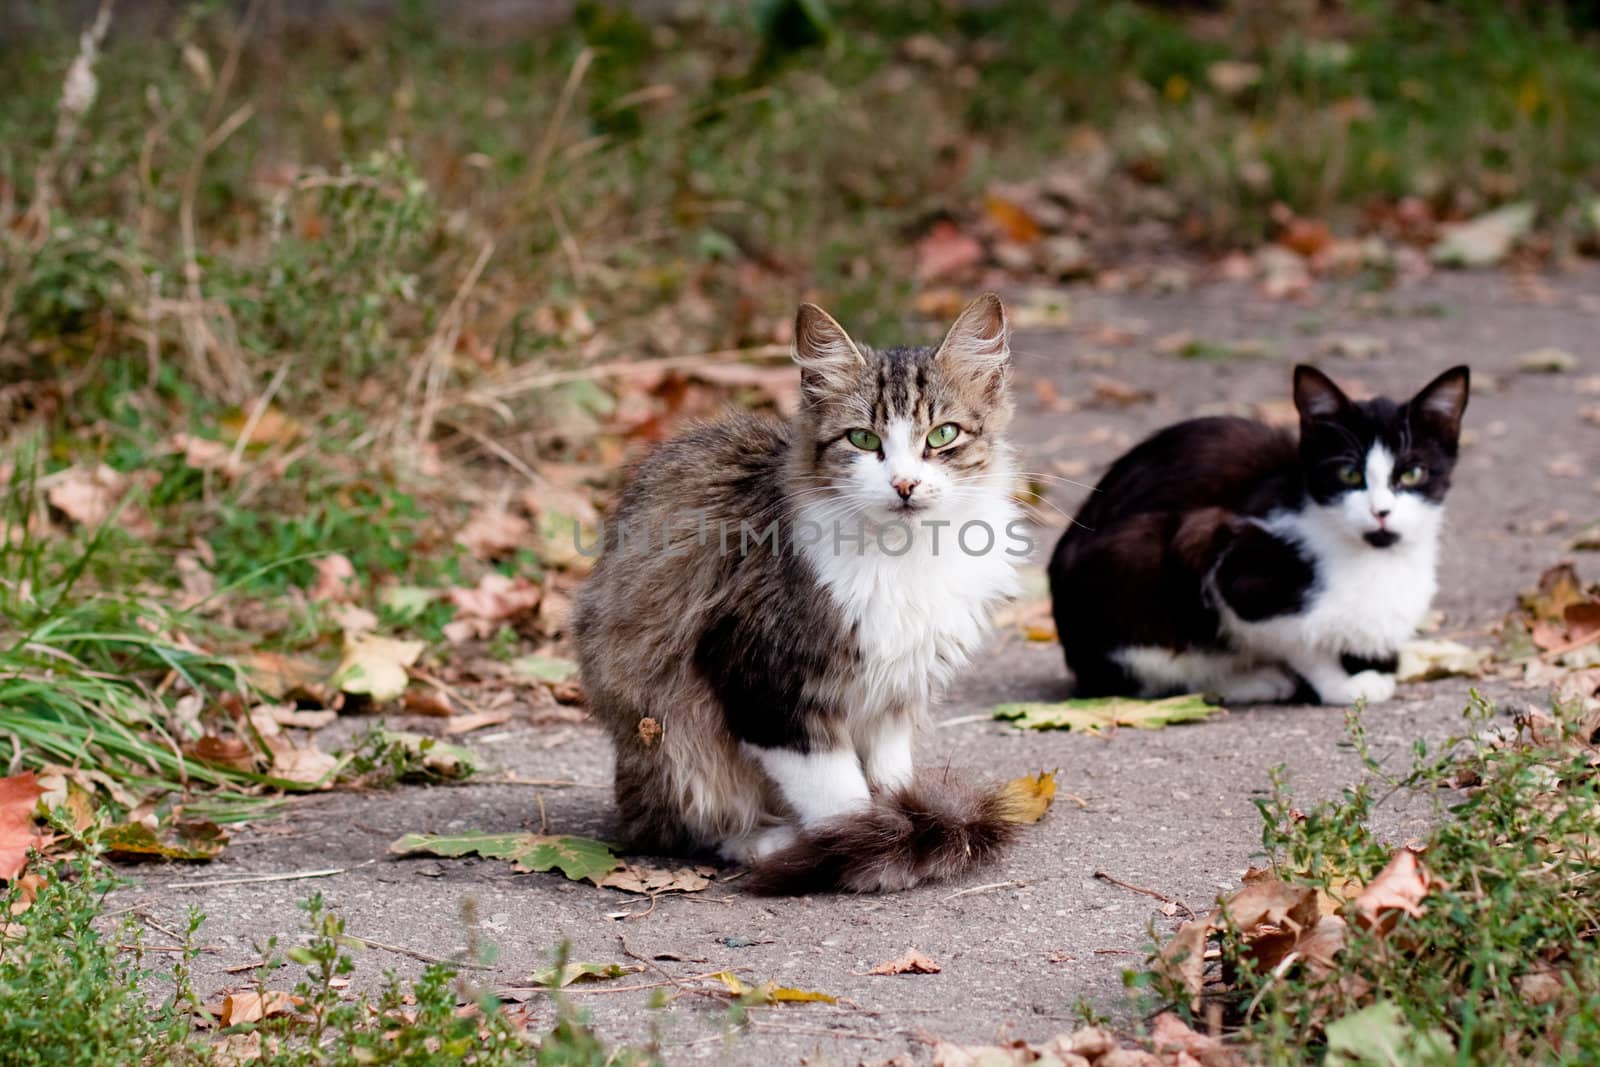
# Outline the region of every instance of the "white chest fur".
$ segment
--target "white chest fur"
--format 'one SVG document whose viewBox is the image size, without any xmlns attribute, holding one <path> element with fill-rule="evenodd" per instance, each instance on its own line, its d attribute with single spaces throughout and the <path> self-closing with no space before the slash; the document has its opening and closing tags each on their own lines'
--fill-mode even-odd
<svg viewBox="0 0 1600 1067">
<path fill-rule="evenodd" d="M 1422 623 L 1437 588 L 1437 560 L 1442 511 L 1430 505 L 1424 518 L 1399 543 L 1380 550 L 1353 538 L 1334 518 L 1315 509 L 1269 516 L 1262 525 L 1297 544 L 1312 558 L 1318 577 L 1300 613 L 1245 623 L 1224 609 L 1223 624 L 1239 643 L 1257 651 L 1285 656 L 1295 647 L 1379 657 L 1394 654 Z"/>
<path fill-rule="evenodd" d="M 1016 593 L 1015 566 L 1021 546 L 1007 531 L 1019 514 L 1006 493 L 995 492 L 964 500 L 960 514 L 913 513 L 905 524 L 911 535 L 909 547 L 900 525 L 883 529 L 881 537 L 868 526 L 862 547 L 847 540 L 836 546 L 828 536 L 805 550 L 817 576 L 855 634 L 863 669 L 844 694 L 851 716 L 869 718 L 903 707 L 920 714 L 978 649 L 989 630 L 989 614 L 997 602 Z"/>
</svg>

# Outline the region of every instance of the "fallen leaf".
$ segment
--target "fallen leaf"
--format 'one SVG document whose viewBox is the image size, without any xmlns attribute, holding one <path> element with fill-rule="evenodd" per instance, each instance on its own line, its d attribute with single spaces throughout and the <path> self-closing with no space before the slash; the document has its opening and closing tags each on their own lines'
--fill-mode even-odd
<svg viewBox="0 0 1600 1067">
<path fill-rule="evenodd" d="M 1279 240 L 1281 244 L 1303 257 L 1310 258 L 1325 250 L 1333 241 L 1333 234 L 1327 223 L 1319 220 L 1296 217 L 1289 220 Z"/>
<path fill-rule="evenodd" d="M 984 205 L 986 214 L 1004 234 L 1008 239 L 1018 244 L 1030 244 L 1041 236 L 1041 227 L 1024 206 L 1012 200 L 990 192 L 985 198 Z"/>
<path fill-rule="evenodd" d="M 457 610 L 456 618 L 444 627 L 446 638 L 455 643 L 475 638 L 484 639 L 490 637 L 504 624 L 530 614 L 537 608 L 542 594 L 542 588 L 523 576 L 512 578 L 494 571 L 483 576 L 474 588 L 454 588 L 448 591 L 447 597 Z"/>
<path fill-rule="evenodd" d="M 832 1004 L 837 1002 L 836 998 L 825 993 L 778 986 L 772 980 L 757 986 L 752 986 L 744 982 L 730 971 L 722 971 L 713 976 L 722 983 L 724 987 L 747 1003 L 773 1004 L 787 1002 L 818 1002 Z"/>
<path fill-rule="evenodd" d="M 1222 902 L 1210 921 L 1214 928 L 1224 928 L 1224 924 L 1230 924 L 1236 929 L 1249 957 L 1257 962 L 1257 973 L 1265 973 L 1276 967 L 1294 948 L 1302 935 L 1314 928 L 1321 916 L 1317 891 L 1313 886 L 1293 885 L 1271 876 L 1248 882 Z"/>
<path fill-rule="evenodd" d="M 1093 392 L 1087 406 L 1094 408 L 1125 408 L 1147 402 L 1154 396 L 1150 391 L 1120 380 L 1102 376 L 1097 376 L 1090 380 Z"/>
<path fill-rule="evenodd" d="M 46 791 L 38 782 L 34 772 L 29 771 L 0 780 L 0 881 L 13 881 L 21 873 L 26 863 L 28 850 L 42 846 L 46 840 L 33 829 L 33 816 L 38 800 Z"/>
<path fill-rule="evenodd" d="M 1576 357 L 1570 352 L 1555 347 L 1544 347 L 1522 353 L 1515 360 L 1516 369 L 1524 373 L 1547 374 L 1567 373 L 1577 369 L 1579 365 Z"/>
<path fill-rule="evenodd" d="M 1403 1064 L 1407 1067 L 1437 1067 L 1456 1062 L 1455 1047 L 1449 1035 L 1441 1029 L 1419 1031 L 1406 1021 L 1399 1007 L 1389 1001 L 1380 1001 L 1329 1024 L 1326 1029 L 1327 1052 L 1323 1062 L 1324 1067 L 1386 1067 Z"/>
<path fill-rule="evenodd" d="M 1225 1046 L 1220 1039 L 1198 1033 L 1173 1012 L 1160 1012 L 1152 1024 L 1150 1038 L 1156 1053 L 1187 1055 L 1192 1063 L 1202 1064 L 1206 1067 L 1242 1067 L 1244 1061 Z"/>
<path fill-rule="evenodd" d="M 506 859 L 520 872 L 538 872 L 558 870 L 571 880 L 588 880 L 597 884 L 620 864 L 608 845 L 587 838 L 520 833 L 491 834 L 475 831 L 466 831 L 448 835 L 406 834 L 389 845 L 389 852 L 400 855 L 422 853 L 450 857 L 474 854 L 487 858 Z"/>
<path fill-rule="evenodd" d="M 876 965 L 867 972 L 870 975 L 935 974 L 942 972 L 941 966 L 913 947 L 899 958 Z"/>
<path fill-rule="evenodd" d="M 220 420 L 219 425 L 233 443 L 237 443 L 250 425 L 246 447 L 257 449 L 276 444 L 287 444 L 299 437 L 302 431 L 301 423 L 270 404 L 255 419 L 250 427 L 252 411 L 241 411 L 230 414 Z"/>
<path fill-rule="evenodd" d="M 314 602 L 338 602 L 348 600 L 355 595 L 356 571 L 352 562 L 344 554 L 334 553 L 318 559 L 315 564 L 316 578 L 307 595 Z"/>
<path fill-rule="evenodd" d="M 128 860 L 166 859 L 192 861 L 209 861 L 222 850 L 228 839 L 226 833 L 214 823 L 207 821 L 180 821 L 166 827 L 161 835 L 143 822 L 132 822 L 109 827 L 100 833 L 97 840 L 112 859 Z"/>
<path fill-rule="evenodd" d="M 203 762 L 222 766 L 241 771 L 253 771 L 259 769 L 260 757 L 257 751 L 243 740 L 236 738 L 225 738 L 213 735 L 207 735 L 183 745 L 182 750 L 185 755 Z"/>
<path fill-rule="evenodd" d="M 444 726 L 443 731 L 446 736 L 458 736 L 491 726 L 503 724 L 511 719 L 511 711 L 484 711 L 453 717 Z"/>
<path fill-rule="evenodd" d="M 534 541 L 534 528 L 528 520 L 502 507 L 484 509 L 475 514 L 456 536 L 456 542 L 480 559 L 490 561 L 512 556 L 520 549 L 533 547 Z"/>
<path fill-rule="evenodd" d="M 529 976 L 534 984 L 555 988 L 563 988 L 569 985 L 607 981 L 641 972 L 646 968 L 641 964 L 567 962 L 558 969 L 552 967 Z"/>
<path fill-rule="evenodd" d="M 1209 920 L 1192 920 L 1183 923 L 1174 937 L 1162 950 L 1154 965 L 1156 971 L 1185 990 L 1191 996 L 1191 1006 L 1197 1006 L 1200 993 L 1204 987 L 1205 949 L 1211 926 Z"/>
<path fill-rule="evenodd" d="M 294 745 L 284 737 L 271 744 L 273 760 L 269 773 L 271 777 L 300 785 L 313 786 L 324 789 L 332 787 L 334 777 L 343 765 L 342 759 L 317 749 L 312 743 L 301 746 Z"/>
<path fill-rule="evenodd" d="M 50 504 L 78 524 L 89 527 L 98 527 L 110 516 L 125 489 L 125 481 L 121 475 L 108 466 L 101 465 L 93 470 L 73 468 L 63 473 L 62 478 L 50 487 L 46 495 Z"/>
<path fill-rule="evenodd" d="M 1538 1006 L 1556 1001 L 1567 991 L 1569 976 L 1563 972 L 1546 969 L 1537 969 L 1517 978 L 1518 993 L 1529 1005 Z"/>
<path fill-rule="evenodd" d="M 314 660 L 271 652 L 259 652 L 240 657 L 240 664 L 252 684 L 264 695 L 274 700 L 281 700 L 295 694 L 301 694 L 321 704 L 327 704 L 333 693 L 326 681 L 325 668 Z"/>
<path fill-rule="evenodd" d="M 962 232 L 954 222 L 941 219 L 916 244 L 917 275 L 924 280 L 937 278 L 958 272 L 981 262 L 984 256 L 983 247 L 976 239 Z"/>
<path fill-rule="evenodd" d="M 1091 698 L 1050 703 L 1030 702 L 1002 704 L 994 709 L 994 718 L 1010 721 L 1020 729 L 1069 729 L 1100 735 L 1121 726 L 1152 730 L 1173 724 L 1202 721 L 1222 711 L 1220 707 L 1206 703 L 1201 696 L 1190 694 L 1150 701 L 1119 697 Z"/>
<path fill-rule="evenodd" d="M 318 729 L 329 725 L 337 719 L 337 712 L 332 710 L 302 710 L 291 704 L 269 706 L 256 710 L 266 712 L 278 725 L 306 729 Z"/>
<path fill-rule="evenodd" d="M 239 473 L 233 468 L 232 447 L 220 441 L 193 435 L 178 433 L 171 438 L 170 445 L 181 452 L 187 465 L 198 470 L 223 470 L 231 476 Z"/>
<path fill-rule="evenodd" d="M 578 664 L 571 659 L 537 654 L 528 654 L 512 660 L 509 666 L 514 676 L 530 680 L 549 683 L 559 683 L 575 680 L 579 672 Z"/>
<path fill-rule="evenodd" d="M 1259 64 L 1244 61 L 1227 59 L 1211 63 L 1206 69 L 1206 77 L 1213 88 L 1225 96 L 1237 96 L 1260 82 L 1263 70 Z"/>
<path fill-rule="evenodd" d="M 1429 681 L 1454 676 L 1475 676 L 1481 673 L 1490 656 L 1490 651 L 1483 649 L 1475 649 L 1449 640 L 1414 640 L 1401 647 L 1396 679 L 1401 682 Z"/>
<path fill-rule="evenodd" d="M 1430 250 L 1432 261 L 1444 266 L 1471 268 L 1490 266 L 1500 262 L 1508 255 L 1515 243 L 1531 230 L 1535 217 L 1535 208 L 1531 203 L 1521 202 L 1507 205 L 1479 216 L 1469 221 L 1445 227 L 1443 236 Z"/>
<path fill-rule="evenodd" d="M 331 680 L 333 685 L 347 693 L 368 695 L 374 702 L 381 703 L 395 699 L 405 691 L 408 680 L 407 668 L 415 664 L 427 646 L 422 640 L 402 640 L 370 634 L 346 635 L 343 657 Z"/>
<path fill-rule="evenodd" d="M 639 894 L 653 894 L 667 892 L 699 892 L 709 886 L 716 872 L 716 868 L 704 865 L 671 869 L 657 868 L 635 863 L 624 863 L 596 883 L 600 886 Z"/>
<path fill-rule="evenodd" d="M 455 713 L 455 708 L 449 696 L 444 690 L 433 687 L 408 689 L 404 695 L 403 705 L 407 711 L 414 714 L 438 717 L 452 717 Z"/>
<path fill-rule="evenodd" d="M 1411 850 L 1402 848 L 1351 904 L 1352 917 L 1369 929 L 1388 931 L 1402 914 L 1418 917 L 1425 913 L 1421 903 L 1428 892 L 1430 881 L 1428 873 Z"/>
<path fill-rule="evenodd" d="M 220 1025 L 225 1028 L 245 1023 L 257 1022 L 265 1018 L 292 1013 L 295 1007 L 292 995 L 286 991 L 268 990 L 263 992 L 251 991 L 242 991 L 225 996 L 222 1001 L 219 1014 Z"/>
<path fill-rule="evenodd" d="M 999 793 L 1006 810 L 1005 817 L 1007 821 L 1023 824 L 1037 823 L 1050 808 L 1056 795 L 1055 772 L 1042 771 L 1033 775 L 1027 775 L 1007 781 L 1000 789 Z"/>
</svg>

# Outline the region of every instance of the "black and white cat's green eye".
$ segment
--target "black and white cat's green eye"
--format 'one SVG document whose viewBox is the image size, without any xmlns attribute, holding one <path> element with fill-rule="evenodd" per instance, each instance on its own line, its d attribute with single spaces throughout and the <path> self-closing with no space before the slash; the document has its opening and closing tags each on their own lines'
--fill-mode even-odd
<svg viewBox="0 0 1600 1067">
<path fill-rule="evenodd" d="M 1364 483 L 1364 473 L 1359 469 L 1352 466 L 1343 466 L 1337 472 L 1338 481 L 1347 486 L 1358 487 Z"/>
<path fill-rule="evenodd" d="M 862 428 L 848 430 L 846 437 L 852 446 L 864 451 L 878 451 L 881 447 L 881 440 L 878 435 L 869 430 Z"/>
<path fill-rule="evenodd" d="M 1399 484 L 1404 487 L 1413 487 L 1421 483 L 1426 475 L 1426 469 L 1420 466 L 1412 466 L 1402 471 L 1398 477 Z"/>
<path fill-rule="evenodd" d="M 938 449 L 954 441 L 961 431 L 955 423 L 945 423 L 931 430 L 926 439 L 927 445 L 931 448 Z"/>
</svg>

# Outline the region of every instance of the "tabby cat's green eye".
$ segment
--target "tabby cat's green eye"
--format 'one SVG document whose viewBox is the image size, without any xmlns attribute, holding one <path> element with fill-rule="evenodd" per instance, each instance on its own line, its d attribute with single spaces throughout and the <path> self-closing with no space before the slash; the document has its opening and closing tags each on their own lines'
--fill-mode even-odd
<svg viewBox="0 0 1600 1067">
<path fill-rule="evenodd" d="M 867 429 L 858 428 L 848 431 L 847 438 L 854 447 L 864 451 L 878 451 L 881 447 L 881 441 L 878 435 Z"/>
<path fill-rule="evenodd" d="M 951 443 L 960 433 L 959 427 L 953 423 L 946 423 L 934 428 L 928 435 L 926 439 L 929 447 L 937 449 Z"/>
<path fill-rule="evenodd" d="M 1337 476 L 1340 482 L 1346 486 L 1357 487 L 1362 485 L 1364 481 L 1364 475 L 1358 468 L 1347 466 L 1339 469 Z"/>
<path fill-rule="evenodd" d="M 1426 472 L 1422 466 L 1413 466 L 1401 472 L 1398 479 L 1400 485 L 1407 487 L 1413 487 L 1421 483 L 1424 479 Z"/>
</svg>

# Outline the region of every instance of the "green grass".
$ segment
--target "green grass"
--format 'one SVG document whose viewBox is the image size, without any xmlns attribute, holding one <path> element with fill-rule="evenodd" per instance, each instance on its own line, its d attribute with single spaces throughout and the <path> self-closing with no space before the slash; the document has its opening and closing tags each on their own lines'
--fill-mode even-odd
<svg viewBox="0 0 1600 1067">
<path fill-rule="evenodd" d="M 1346 1031 L 1372 1033 L 1379 1012 L 1393 1016 L 1385 1031 L 1411 1038 L 1434 1033 L 1437 1055 L 1418 1051 L 1406 1062 L 1460 1065 L 1590 1063 L 1600 1054 L 1600 954 L 1594 950 L 1600 914 L 1595 878 L 1595 819 L 1600 810 L 1600 784 L 1594 772 L 1593 719 L 1520 720 L 1514 741 L 1486 731 L 1495 709 L 1480 702 L 1468 711 L 1472 737 L 1432 751 L 1418 742 L 1413 767 L 1400 777 L 1386 774 L 1368 752 L 1359 719 L 1353 721 L 1353 739 L 1370 775 L 1334 800 L 1299 811 L 1281 774 L 1274 774 L 1272 795 L 1261 802 L 1264 847 L 1278 878 L 1348 897 L 1347 879 L 1368 885 L 1389 860 L 1398 843 L 1382 841 L 1370 827 L 1382 804 L 1399 794 L 1433 799 L 1433 825 L 1414 846 L 1432 881 L 1419 916 L 1402 915 L 1391 929 L 1370 930 L 1353 921 L 1331 973 L 1318 977 L 1301 961 L 1261 974 L 1250 958 L 1245 931 L 1229 930 L 1221 936 L 1223 990 L 1215 994 L 1238 1038 L 1263 1062 L 1299 1062 L 1342 1037 L 1339 1019 L 1353 1019 Z M 1159 977 L 1138 976 L 1181 1006 L 1188 996 Z"/>
<path fill-rule="evenodd" d="M 292 992 L 293 1010 L 217 1031 L 196 1026 L 205 1005 L 191 978 L 205 916 L 192 912 L 179 955 L 164 955 L 146 950 L 140 922 L 130 915 L 113 924 L 102 903 L 114 884 L 86 864 L 82 869 L 47 868 L 34 886 L 13 886 L 0 900 L 10 925 L 0 928 L 0 1047 L 13 1067 L 66 1064 L 195 1065 L 249 1062 L 268 1067 L 436 1067 L 466 1063 L 482 1067 L 599 1067 L 656 1063 L 646 1051 L 607 1048 L 563 1000 L 555 1026 L 543 1035 L 528 1035 L 490 994 L 473 990 L 451 966 L 430 963 L 412 983 L 390 974 L 375 995 L 346 995 L 340 980 L 355 966 L 342 920 L 316 895 L 303 902 L 306 929 L 293 946 L 280 950 L 276 936 L 265 947 L 263 966 L 253 973 L 254 991 Z M 291 991 L 281 969 L 299 969 Z"/>
</svg>

